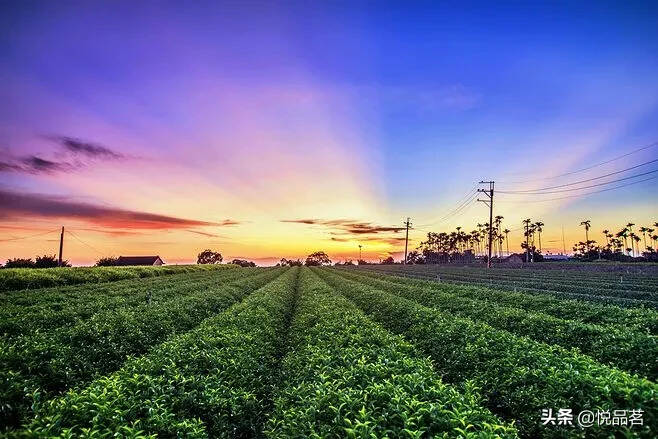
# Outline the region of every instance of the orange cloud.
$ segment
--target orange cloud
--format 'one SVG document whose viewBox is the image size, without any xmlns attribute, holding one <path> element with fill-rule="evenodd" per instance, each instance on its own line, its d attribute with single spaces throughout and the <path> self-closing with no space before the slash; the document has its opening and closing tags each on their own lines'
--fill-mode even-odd
<svg viewBox="0 0 658 439">
<path fill-rule="evenodd" d="M 75 219 L 110 228 L 133 229 L 148 229 L 152 230 L 184 228 L 204 226 L 230 226 L 240 224 L 236 221 L 227 219 L 220 222 L 210 222 L 130 210 L 108 207 L 38 194 L 23 193 L 0 190 L 0 219 L 7 220 L 13 219 L 42 217 L 51 218 L 66 218 Z"/>
</svg>

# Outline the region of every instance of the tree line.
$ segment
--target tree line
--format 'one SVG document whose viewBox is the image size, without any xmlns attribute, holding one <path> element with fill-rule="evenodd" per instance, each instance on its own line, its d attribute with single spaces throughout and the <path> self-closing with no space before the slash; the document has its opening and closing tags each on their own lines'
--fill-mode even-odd
<svg viewBox="0 0 658 439">
<path fill-rule="evenodd" d="M 601 259 L 623 261 L 645 261 L 658 262 L 658 254 L 656 250 L 656 244 L 658 240 L 658 235 L 654 233 L 658 228 L 658 222 L 654 222 L 652 226 L 641 226 L 634 230 L 635 224 L 630 222 L 616 232 L 604 229 L 602 233 L 606 241 L 605 245 L 598 244 L 596 240 L 590 238 L 591 220 L 584 220 L 580 224 L 585 230 L 585 240 L 579 242 L 573 246 L 574 256 L 581 260 L 590 260 Z"/>
</svg>

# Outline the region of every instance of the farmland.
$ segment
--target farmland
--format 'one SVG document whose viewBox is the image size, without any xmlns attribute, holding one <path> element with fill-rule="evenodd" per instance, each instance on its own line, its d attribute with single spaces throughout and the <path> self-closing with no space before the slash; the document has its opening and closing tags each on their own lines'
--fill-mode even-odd
<svg viewBox="0 0 658 439">
<path fill-rule="evenodd" d="M 657 277 L 651 273 L 624 273 L 623 288 L 618 285 L 619 272 L 594 276 L 559 270 L 490 270 L 428 266 L 367 266 L 356 268 L 239 268 L 192 271 L 101 282 L 92 278 L 82 284 L 20 290 L 9 288 L 1 294 L 0 419 L 8 437 L 338 437 L 611 437 L 654 437 L 658 422 L 658 347 Z M 641 413 L 642 424 L 578 426 L 575 416 L 584 411 Z M 542 423 L 542 410 L 573 409 L 573 423 Z"/>
<path fill-rule="evenodd" d="M 20 268 L 5 269 L 0 271 L 0 291 L 41 288 L 52 286 L 75 285 L 73 284 L 104 282 L 126 279 L 132 279 L 182 273 L 225 269 L 233 266 L 229 265 L 175 265 L 169 266 L 141 267 L 137 266 L 125 267 L 87 267 L 65 268 L 54 268 L 46 270 L 40 270 Z"/>
</svg>

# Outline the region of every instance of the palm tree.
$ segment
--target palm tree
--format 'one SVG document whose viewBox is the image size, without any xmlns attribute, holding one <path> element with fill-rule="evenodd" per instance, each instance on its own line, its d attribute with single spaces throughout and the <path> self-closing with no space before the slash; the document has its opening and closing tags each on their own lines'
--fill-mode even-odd
<svg viewBox="0 0 658 439">
<path fill-rule="evenodd" d="M 531 219 L 528 218 L 522 221 L 526 229 L 524 233 L 524 235 L 526 238 L 526 262 L 530 262 L 530 248 L 529 244 Z"/>
<path fill-rule="evenodd" d="M 506 228 L 506 229 L 503 230 L 503 232 L 505 235 L 506 246 L 507 250 L 507 254 L 508 256 L 510 255 L 509 248 L 509 242 L 508 235 L 510 232 L 510 230 Z"/>
<path fill-rule="evenodd" d="M 627 227 L 630 234 L 631 240 L 631 247 L 633 254 L 634 257 L 635 255 L 635 249 L 633 241 L 634 232 L 633 234 L 632 227 L 636 224 L 632 223 L 629 223 L 625 226 Z"/>
<path fill-rule="evenodd" d="M 588 232 L 591 226 L 591 220 L 585 220 L 580 223 L 581 226 L 584 226 L 586 234 L 586 240 L 585 242 L 588 249 L 589 247 L 589 243 Z"/>
<path fill-rule="evenodd" d="M 616 235 L 617 238 L 621 238 L 623 241 L 623 250 L 627 252 L 630 257 L 630 253 L 629 250 L 627 246 L 628 230 L 627 228 L 623 228 L 623 229 L 619 231 Z"/>
<path fill-rule="evenodd" d="M 641 239 L 638 235 L 633 234 L 633 240 L 637 246 L 638 252 L 639 254 L 639 247 Z M 636 257 L 635 253 L 634 254 Z"/>
<path fill-rule="evenodd" d="M 652 230 L 646 227 L 642 227 L 641 226 L 640 231 L 643 235 L 643 236 L 645 251 L 647 251 L 646 233 Z"/>
<path fill-rule="evenodd" d="M 609 232 L 610 231 L 606 229 L 602 231 L 602 232 L 606 238 L 606 247 L 608 247 L 610 246 L 609 239 L 609 235 L 608 237 Z"/>
<path fill-rule="evenodd" d="M 539 241 L 539 251 L 541 254 L 542 248 L 541 237 L 541 233 L 543 230 L 544 223 L 540 221 L 539 221 L 535 223 L 536 229 L 538 233 Z"/>
<path fill-rule="evenodd" d="M 500 238 L 501 234 L 501 225 L 502 221 L 505 217 L 498 215 L 495 218 L 495 224 L 497 231 L 497 236 Z M 498 250 L 499 258 L 502 253 L 502 244 L 500 240 L 500 239 L 498 241 Z"/>
</svg>

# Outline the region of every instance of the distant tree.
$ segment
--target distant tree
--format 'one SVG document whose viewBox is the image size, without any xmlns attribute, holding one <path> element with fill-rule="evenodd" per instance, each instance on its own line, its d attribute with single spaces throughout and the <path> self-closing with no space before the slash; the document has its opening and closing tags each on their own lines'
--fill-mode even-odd
<svg viewBox="0 0 658 439">
<path fill-rule="evenodd" d="M 103 257 L 98 260 L 97 260 L 95 265 L 98 266 L 116 266 L 117 264 L 117 258 L 115 257 Z"/>
<path fill-rule="evenodd" d="M 297 259 L 297 260 L 282 258 L 279 263 L 276 264 L 276 266 L 287 266 L 291 267 L 298 266 L 302 266 L 303 264 L 301 260 Z"/>
<path fill-rule="evenodd" d="M 4 268 L 35 268 L 35 262 L 30 258 L 13 258 L 15 259 L 10 259 L 5 262 Z"/>
<path fill-rule="evenodd" d="M 388 265 L 394 264 L 395 263 L 393 258 L 394 257 L 390 256 L 382 260 L 381 264 Z"/>
<path fill-rule="evenodd" d="M 583 261 L 592 261 L 599 258 L 600 250 L 598 246 L 594 245 L 595 241 L 591 240 L 587 242 L 581 241 L 573 246 L 574 258 Z"/>
<path fill-rule="evenodd" d="M 213 251 L 209 249 L 207 249 L 202 252 L 198 254 L 197 264 L 219 264 L 224 260 L 221 254 Z"/>
<path fill-rule="evenodd" d="M 368 265 L 368 262 L 364 260 L 360 259 L 357 261 L 357 265 Z"/>
<path fill-rule="evenodd" d="M 233 259 L 231 262 L 231 264 L 237 265 L 243 267 L 256 267 L 256 264 L 253 262 L 245 260 L 239 259 Z"/>
<path fill-rule="evenodd" d="M 58 267 L 58 259 L 53 255 L 46 255 L 42 256 L 37 256 L 35 260 L 35 268 L 51 268 Z M 71 265 L 68 260 L 63 260 L 61 266 L 64 267 L 70 267 Z"/>
<path fill-rule="evenodd" d="M 585 244 L 589 243 L 589 239 L 588 234 L 589 230 L 591 227 L 591 220 L 585 220 L 580 223 L 581 226 L 584 226 L 585 230 L 586 237 Z"/>
<path fill-rule="evenodd" d="M 319 251 L 311 254 L 307 256 L 305 263 L 306 266 L 316 266 L 331 265 L 331 261 L 328 256 L 324 251 Z"/>
<path fill-rule="evenodd" d="M 407 259 L 406 263 L 409 264 L 424 264 L 424 259 L 423 255 L 419 253 L 420 252 L 414 250 L 407 255 Z"/>
<path fill-rule="evenodd" d="M 545 225 L 543 222 L 539 221 L 537 222 L 535 222 L 535 230 L 537 231 L 539 240 L 539 252 L 541 253 L 542 251 L 541 234 L 543 231 L 543 226 Z"/>
<path fill-rule="evenodd" d="M 510 254 L 509 249 L 509 240 L 508 235 L 510 232 L 510 230 L 506 228 L 501 232 L 505 235 L 506 248 L 508 256 Z"/>
<path fill-rule="evenodd" d="M 636 225 L 633 223 L 629 223 L 625 226 L 628 228 L 629 236 L 630 234 L 631 251 L 634 257 L 636 256 L 635 251 L 634 239 L 635 235 L 632 229 L 633 225 L 634 227 Z"/>
<path fill-rule="evenodd" d="M 317 251 L 307 256 L 304 265 L 309 266 L 316 266 L 331 265 L 331 261 L 328 256 L 324 251 Z"/>
</svg>

